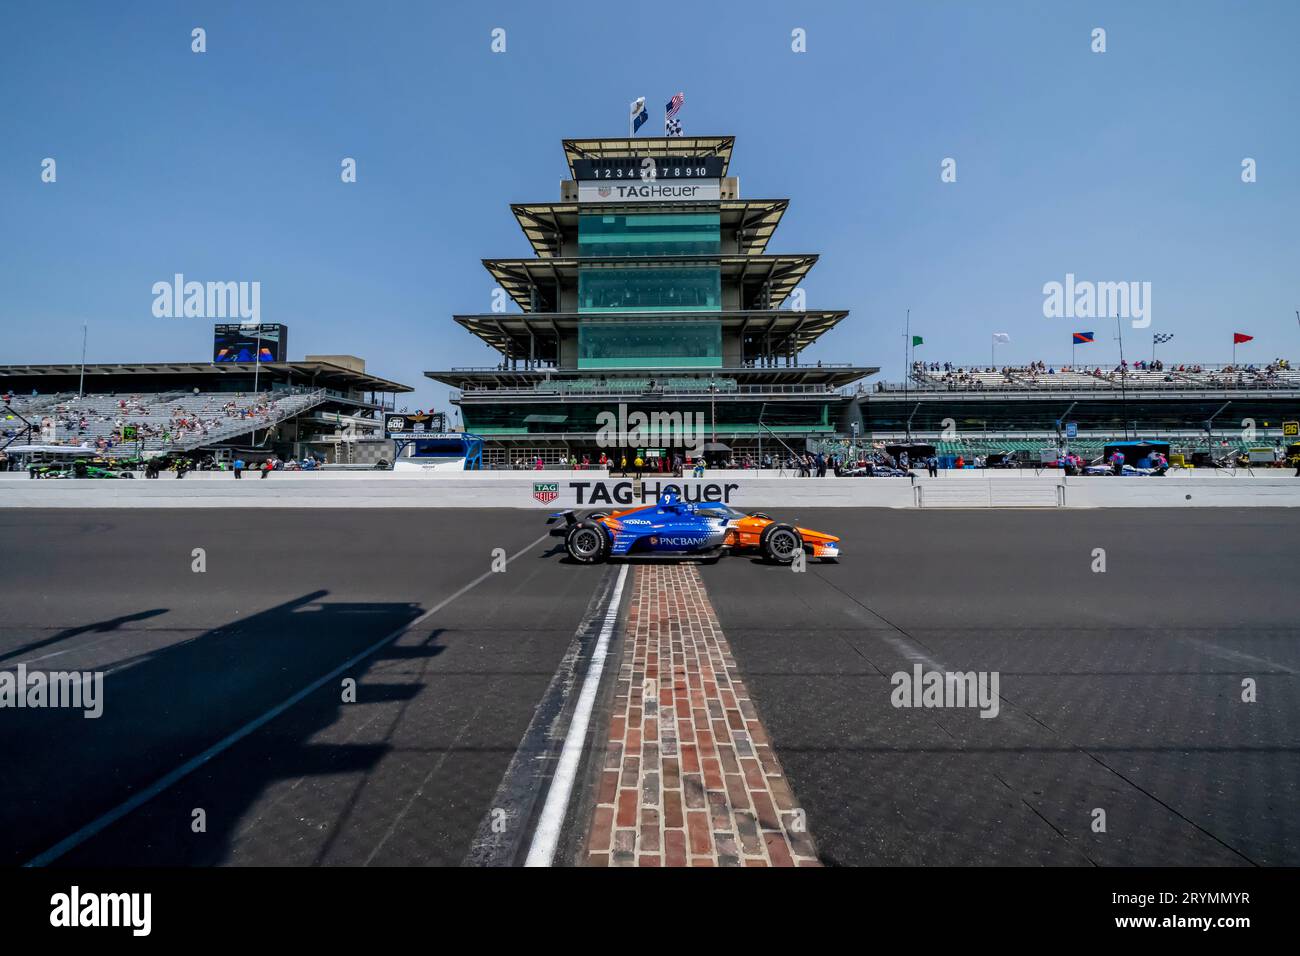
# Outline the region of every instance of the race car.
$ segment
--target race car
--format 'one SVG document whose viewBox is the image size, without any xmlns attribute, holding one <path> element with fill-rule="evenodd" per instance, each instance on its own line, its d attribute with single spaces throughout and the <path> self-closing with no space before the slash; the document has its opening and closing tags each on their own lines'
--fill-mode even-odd
<svg viewBox="0 0 1300 956">
<path fill-rule="evenodd" d="M 782 523 L 761 512 L 745 513 L 720 503 L 683 503 L 677 495 L 669 493 L 660 497 L 656 504 L 610 513 L 596 512 L 579 519 L 573 511 L 558 512 L 548 517 L 548 524 L 556 525 L 550 534 L 564 538 L 566 551 L 573 560 L 590 565 L 613 557 L 710 558 L 729 553 L 757 553 L 771 562 L 789 564 L 800 550 L 814 558 L 831 561 L 839 557 L 839 537 Z"/>
<path fill-rule="evenodd" d="M 29 479 L 134 479 L 134 473 L 124 469 L 122 463 L 112 463 L 99 459 L 95 459 L 91 463 L 81 459 L 70 463 L 56 463 L 28 466 Z"/>
<path fill-rule="evenodd" d="M 1142 468 L 1125 464 L 1122 467 L 1122 476 L 1129 477 L 1164 476 L 1169 469 L 1168 464 L 1150 468 Z M 1095 476 L 1114 476 L 1114 466 L 1099 461 L 1085 466 L 1082 471 L 1082 475 Z"/>
</svg>

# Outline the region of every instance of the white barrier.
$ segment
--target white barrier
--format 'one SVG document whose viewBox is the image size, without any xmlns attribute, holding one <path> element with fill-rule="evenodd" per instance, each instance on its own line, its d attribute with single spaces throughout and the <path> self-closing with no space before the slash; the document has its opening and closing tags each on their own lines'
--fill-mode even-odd
<svg viewBox="0 0 1300 956">
<path fill-rule="evenodd" d="M 220 481 L 165 478 L 154 480 L 29 480 L 0 482 L 0 507 L 343 507 L 509 507 L 552 511 L 570 508 L 613 510 L 656 501 L 658 494 L 671 491 L 692 502 L 724 502 L 744 508 L 763 505 L 911 507 L 916 497 L 908 480 L 818 482 L 812 479 L 665 479 L 643 480 L 598 478 L 594 473 L 570 476 L 566 471 L 563 476 L 532 473 L 494 478 L 407 478 L 393 474 L 273 475 L 267 479 L 247 476 L 237 481 L 228 473 Z"/>
<path fill-rule="evenodd" d="M 1300 507 L 1300 479 L 1285 473 L 1262 476 L 1183 473 L 1159 478 L 1097 476 L 1066 478 L 1048 471 L 1042 474 L 984 473 L 969 477 L 852 479 L 755 477 L 753 472 L 715 473 L 704 479 L 647 478 L 642 481 L 602 478 L 597 472 L 482 472 L 471 476 L 407 477 L 396 473 L 368 472 L 275 473 L 265 480 L 252 473 L 237 481 L 231 473 L 196 473 L 179 480 L 169 476 L 154 480 L 30 480 L 20 475 L 0 482 L 0 507 L 103 508 L 237 507 L 390 508 L 470 507 L 554 510 L 577 508 L 609 510 L 653 502 L 660 492 L 675 491 L 689 502 L 721 501 L 741 508 L 840 507 L 922 508 L 945 507 L 1110 507 Z"/>
</svg>

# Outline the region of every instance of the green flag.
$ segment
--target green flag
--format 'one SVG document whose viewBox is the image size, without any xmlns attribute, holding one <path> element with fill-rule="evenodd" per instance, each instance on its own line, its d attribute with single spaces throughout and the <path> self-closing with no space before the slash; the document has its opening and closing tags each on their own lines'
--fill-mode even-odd
<svg viewBox="0 0 1300 956">
<path fill-rule="evenodd" d="M 912 346 L 914 347 L 920 345 L 922 345 L 924 341 L 922 336 L 914 335 L 912 338 Z"/>
</svg>

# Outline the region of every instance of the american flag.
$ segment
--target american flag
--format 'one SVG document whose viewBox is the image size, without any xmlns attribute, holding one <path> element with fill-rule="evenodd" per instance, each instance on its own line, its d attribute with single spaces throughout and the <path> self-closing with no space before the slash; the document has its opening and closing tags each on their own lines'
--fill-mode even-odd
<svg viewBox="0 0 1300 956">
<path fill-rule="evenodd" d="M 678 91 L 670 100 L 666 106 L 666 117 L 669 118 L 675 117 L 684 103 L 684 93 Z"/>
</svg>

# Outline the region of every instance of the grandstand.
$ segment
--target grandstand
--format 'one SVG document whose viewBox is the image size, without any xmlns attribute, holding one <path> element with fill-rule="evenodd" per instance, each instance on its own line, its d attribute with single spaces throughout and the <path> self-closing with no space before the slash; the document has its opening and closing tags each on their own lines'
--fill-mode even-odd
<svg viewBox="0 0 1300 956">
<path fill-rule="evenodd" d="M 1057 448 L 1069 423 L 1075 427 L 1076 437 L 1069 440 L 1071 448 L 1085 454 L 1118 437 L 1162 437 L 1184 452 L 1206 451 L 1219 456 L 1249 446 L 1280 446 L 1284 443 L 1283 422 L 1300 420 L 1300 374 L 1283 358 L 1264 366 L 1149 363 L 1120 367 L 1057 367 L 1039 361 L 1025 366 L 957 366 L 950 363 L 916 363 L 904 383 L 879 383 L 859 401 L 862 434 L 880 442 L 910 437 L 933 442 L 943 452 L 968 456 L 996 451 L 1038 451 Z"/>
<path fill-rule="evenodd" d="M 301 362 L 203 364 L 177 363 L 122 365 L 75 365 L 0 366 L 0 391 L 5 397 L 4 421 L 0 423 L 0 451 L 27 443 L 93 448 L 108 457 L 146 457 L 163 453 L 206 452 L 221 460 L 246 451 L 294 459 L 310 455 L 337 463 L 365 463 L 392 456 L 392 445 L 383 435 L 382 414 L 394 407 L 394 396 L 412 388 L 365 373 L 363 360 L 348 356 L 310 357 Z"/>
<path fill-rule="evenodd" d="M 1185 390 L 1205 389 L 1272 390 L 1300 390 L 1300 370 L 1293 370 L 1285 359 L 1280 359 L 1267 366 L 1243 365 L 1173 365 L 1141 363 L 1135 366 L 1107 369 L 1097 366 L 1075 368 L 1064 366 L 1059 368 L 1042 363 L 1017 367 L 938 367 L 938 363 L 915 363 L 910 378 L 911 387 L 918 390 L 940 389 L 951 391 L 1007 390 L 1054 391 L 1115 388 Z"/>
<path fill-rule="evenodd" d="M 16 400 L 10 406 L 29 421 L 42 443 L 94 447 L 107 457 L 135 457 L 202 449 L 250 435 L 257 429 L 269 429 L 321 403 L 325 397 L 323 389 L 294 388 L 272 398 L 267 395 L 235 396 L 221 392 L 135 394 L 125 397 L 94 395 L 59 394 L 33 408 L 30 401 Z"/>
</svg>

